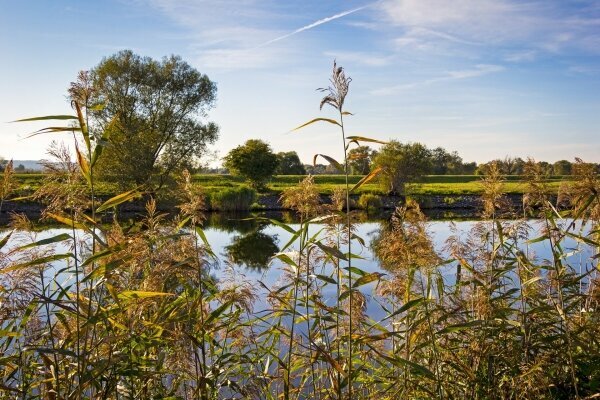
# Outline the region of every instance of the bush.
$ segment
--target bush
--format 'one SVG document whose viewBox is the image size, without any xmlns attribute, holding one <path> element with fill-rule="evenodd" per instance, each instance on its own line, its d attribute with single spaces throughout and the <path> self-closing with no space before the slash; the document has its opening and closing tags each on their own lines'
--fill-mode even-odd
<svg viewBox="0 0 600 400">
<path fill-rule="evenodd" d="M 358 201 L 358 207 L 362 209 L 368 210 L 374 210 L 378 209 L 382 207 L 382 202 L 380 197 L 376 195 L 372 194 L 362 194 Z"/>
<path fill-rule="evenodd" d="M 224 167 L 228 169 L 232 174 L 241 176 L 248 180 L 253 187 L 260 190 L 265 190 L 267 181 L 270 181 L 278 166 L 279 162 L 277 155 L 273 153 L 271 147 L 263 140 L 252 139 L 245 142 L 245 144 L 232 149 L 224 158 Z"/>
<path fill-rule="evenodd" d="M 257 195 L 255 190 L 246 186 L 242 186 L 235 188 L 230 188 L 211 194 L 210 199 L 210 206 L 212 210 L 229 211 L 236 211 L 249 210 L 251 206 L 256 200 Z"/>
</svg>

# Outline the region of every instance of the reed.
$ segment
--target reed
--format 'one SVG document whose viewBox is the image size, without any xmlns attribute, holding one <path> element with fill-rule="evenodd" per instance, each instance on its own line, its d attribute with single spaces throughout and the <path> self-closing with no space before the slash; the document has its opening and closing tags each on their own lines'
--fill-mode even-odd
<svg viewBox="0 0 600 400">
<path fill-rule="evenodd" d="M 355 234 L 355 217 L 348 209 L 350 187 L 344 182 L 332 193 L 333 204 L 321 204 L 312 176 L 283 192 L 282 202 L 301 216 L 297 225 L 267 220 L 291 235 L 273 259 L 283 263 L 281 281 L 274 287 L 252 287 L 231 271 L 218 280 L 212 272 L 216 257 L 202 229 L 207 197 L 184 171 L 178 186 L 180 213 L 173 219 L 157 211 L 156 202 L 149 196 L 144 219 L 125 225 L 110 210 L 145 193 L 143 188 L 126 192 L 97 205 L 94 167 L 107 140 L 94 140 L 88 132 L 84 110 L 74 103 L 75 115 L 34 118 L 73 122 L 63 128 L 54 126 L 42 132 L 73 131 L 76 162 L 71 161 L 67 150 L 58 146 L 50 150 L 60 161 L 34 196 L 47 205 L 44 216 L 65 226 L 51 237 L 39 239 L 26 217 L 15 215 L 10 229 L 0 238 L 0 397 L 26 399 L 233 399 L 427 399 L 593 399 L 600 390 L 600 300 L 598 268 L 600 184 L 596 171 L 581 160 L 574 168 L 573 184 L 562 189 L 560 203 L 552 203 L 547 179 L 532 160 L 526 166 L 527 194 L 519 214 L 505 207 L 503 177 L 493 166 L 481 182 L 486 213 L 470 232 L 455 232 L 442 250 L 434 247 L 424 214 L 411 200 L 398 209 L 371 244 Z M 324 105 L 333 102 L 340 119 L 324 121 L 341 130 L 344 146 L 373 139 L 345 135 L 343 103 L 349 81 L 336 66 Z M 361 270 L 355 262 L 363 245 L 372 247 L 383 271 L 371 273 Z M 547 260 L 536 255 L 532 249 L 543 244 L 552 250 Z M 384 316 L 375 320 L 367 311 L 367 302 Z M 255 309 L 259 295 L 268 299 L 266 309 Z M 374 177 L 374 173 L 355 184 L 356 189 Z M 323 157 L 346 172 L 345 164 Z"/>
</svg>

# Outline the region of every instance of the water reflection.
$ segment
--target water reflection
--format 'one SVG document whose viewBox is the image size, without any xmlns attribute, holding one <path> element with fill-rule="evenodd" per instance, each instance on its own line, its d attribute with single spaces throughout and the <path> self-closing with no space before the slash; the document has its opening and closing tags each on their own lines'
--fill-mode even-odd
<svg viewBox="0 0 600 400">
<path fill-rule="evenodd" d="M 271 257 L 280 250 L 277 245 L 277 235 L 270 235 L 263 232 L 261 227 L 251 232 L 241 235 L 237 235 L 232 238 L 231 244 L 225 246 L 225 254 L 232 263 L 244 266 L 250 270 L 258 272 L 268 268 Z"/>
<path fill-rule="evenodd" d="M 256 219 L 257 214 L 247 212 L 237 213 L 219 213 L 215 212 L 206 214 L 207 219 L 204 223 L 204 229 L 216 229 L 224 232 L 238 234 L 245 234 L 253 232 L 260 228 L 261 222 Z"/>
</svg>

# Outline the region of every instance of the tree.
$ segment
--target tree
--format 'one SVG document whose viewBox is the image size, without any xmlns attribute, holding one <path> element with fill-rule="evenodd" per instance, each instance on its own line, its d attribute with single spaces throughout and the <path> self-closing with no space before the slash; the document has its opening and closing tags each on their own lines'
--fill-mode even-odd
<svg viewBox="0 0 600 400">
<path fill-rule="evenodd" d="M 553 168 L 552 164 L 549 163 L 544 161 L 539 161 L 537 163 L 541 171 L 546 175 L 551 175 L 553 172 Z"/>
<path fill-rule="evenodd" d="M 161 61 L 137 55 L 127 49 L 104 59 L 88 73 L 80 72 L 77 82 L 71 83 L 69 95 L 87 110 L 91 132 L 98 141 L 103 134 L 107 143 L 96 167 L 99 178 L 125 185 L 148 183 L 153 176 L 164 177 L 171 172 L 190 164 L 206 150 L 206 146 L 216 141 L 218 134 L 218 126 L 211 122 L 205 123 L 201 121 L 213 105 L 216 97 L 216 84 L 177 56 L 164 57 Z"/>
<path fill-rule="evenodd" d="M 409 143 L 405 144 L 392 140 L 387 144 L 382 146 L 373 163 L 374 165 L 382 168 L 382 171 L 380 180 L 389 193 L 396 194 L 403 194 L 406 183 L 415 181 L 428 172 L 432 168 L 430 152 L 425 146 L 419 143 Z"/>
<path fill-rule="evenodd" d="M 351 173 L 357 175 L 365 175 L 369 173 L 371 169 L 372 160 L 377 153 L 372 149 L 368 146 L 359 146 L 348 151 L 348 159 Z"/>
<path fill-rule="evenodd" d="M 312 164 L 304 164 L 304 167 L 307 173 L 307 174 L 314 175 L 321 175 L 326 173 L 326 165 L 322 164 L 310 165 Z"/>
<path fill-rule="evenodd" d="M 281 152 L 277 153 L 278 163 L 276 174 L 281 175 L 305 175 L 306 171 L 297 154 L 294 150 L 289 152 Z"/>
<path fill-rule="evenodd" d="M 507 156 L 501 164 L 502 172 L 508 175 L 522 175 L 524 170 L 525 162 L 522 158 L 518 157 L 515 158 Z"/>
<path fill-rule="evenodd" d="M 553 171 L 554 175 L 571 175 L 572 171 L 572 163 L 567 160 L 558 160 L 560 161 L 556 161 L 553 165 Z"/>
<path fill-rule="evenodd" d="M 476 173 L 477 167 L 477 163 L 475 162 L 471 162 L 467 163 L 463 163 L 461 166 L 460 174 L 469 175 L 473 175 Z"/>
<path fill-rule="evenodd" d="M 270 146 L 262 140 L 252 139 L 245 142 L 245 144 L 232 149 L 224 158 L 224 166 L 232 173 L 243 177 L 251 182 L 252 186 L 258 189 L 263 189 L 275 172 L 278 166 L 278 157 L 273 152 Z"/>
<path fill-rule="evenodd" d="M 268 268 L 272 256 L 279 251 L 277 244 L 277 237 L 264 233 L 260 228 L 254 231 L 245 235 L 238 236 L 234 236 L 231 243 L 225 249 L 230 260 L 234 263 L 240 265 L 245 265 L 249 270 L 260 271 Z"/>
<path fill-rule="evenodd" d="M 437 147 L 431 151 L 432 163 L 432 167 L 431 174 L 438 175 L 454 174 L 458 174 L 462 173 L 463 161 L 456 151 L 449 153 L 445 149 L 441 147 Z"/>
</svg>

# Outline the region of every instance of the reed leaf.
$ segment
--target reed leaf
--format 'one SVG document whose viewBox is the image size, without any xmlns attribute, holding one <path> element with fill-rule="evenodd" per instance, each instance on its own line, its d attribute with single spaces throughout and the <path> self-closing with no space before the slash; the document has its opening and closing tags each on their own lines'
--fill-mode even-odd
<svg viewBox="0 0 600 400">
<path fill-rule="evenodd" d="M 295 131 L 303 128 L 317 122 L 327 122 L 334 125 L 341 126 L 341 124 L 337 121 L 333 119 L 327 118 L 315 118 L 291 130 Z"/>
<path fill-rule="evenodd" d="M 138 189 L 134 189 L 129 191 L 125 192 L 111 198 L 106 201 L 96 209 L 96 213 L 100 213 L 106 210 L 117 206 L 125 202 L 129 201 L 138 197 L 142 195 L 142 194 Z"/>
<path fill-rule="evenodd" d="M 339 172 L 344 173 L 345 169 L 342 165 L 333 158 L 329 156 L 322 154 L 316 154 L 313 158 L 313 164 L 316 165 L 316 161 L 319 156 L 320 156 L 326 160 L 338 170 Z"/>
<path fill-rule="evenodd" d="M 376 177 L 383 170 L 382 167 L 378 166 L 372 170 L 369 174 L 364 177 L 357 183 L 352 187 L 351 192 L 357 189 L 366 183 L 367 183 Z"/>
<path fill-rule="evenodd" d="M 54 120 L 78 120 L 77 116 L 69 115 L 52 115 L 48 116 L 34 117 L 29 118 L 21 119 L 13 121 L 14 122 L 31 122 L 35 121 Z"/>
</svg>

